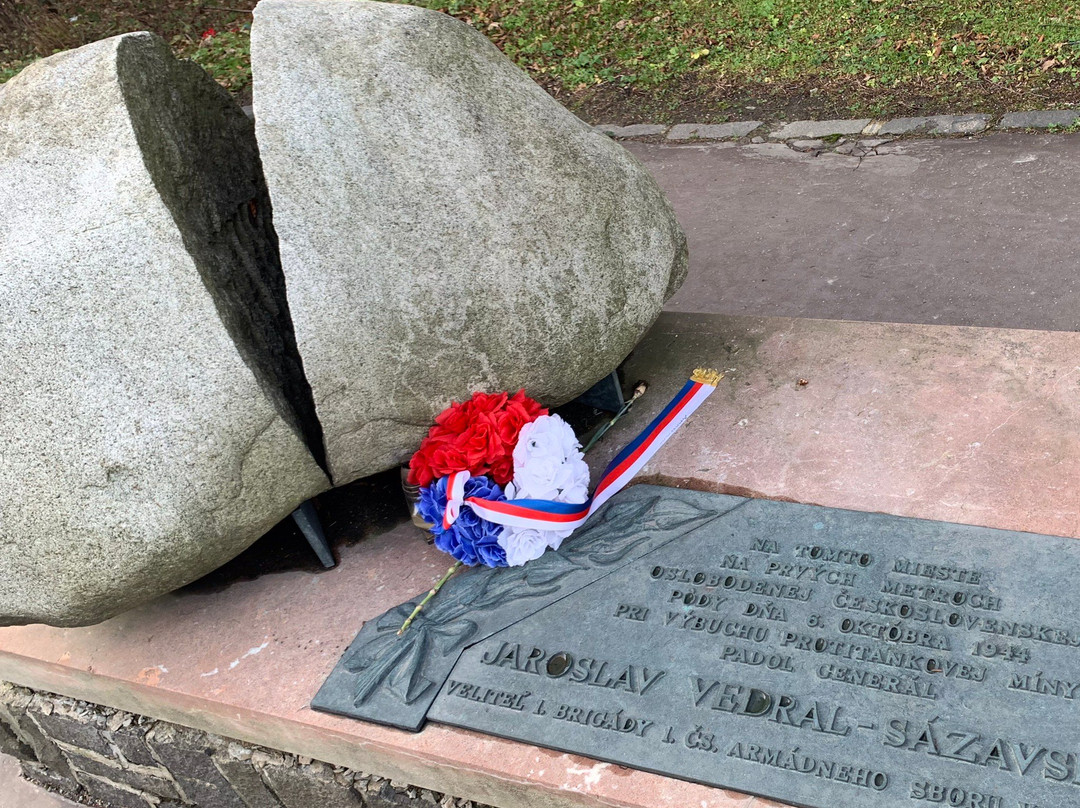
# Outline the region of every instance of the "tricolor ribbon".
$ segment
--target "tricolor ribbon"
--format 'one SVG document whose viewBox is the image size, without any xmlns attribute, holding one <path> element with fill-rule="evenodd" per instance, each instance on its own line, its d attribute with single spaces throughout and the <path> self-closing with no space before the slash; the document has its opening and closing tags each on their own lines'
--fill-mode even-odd
<svg viewBox="0 0 1080 808">
<path fill-rule="evenodd" d="M 464 493 L 465 483 L 470 479 L 471 475 L 469 471 L 461 471 L 450 474 L 447 485 L 447 504 L 443 518 L 443 529 L 448 530 L 459 516 L 461 507 L 464 503 Z M 474 497 L 470 501 L 476 501 Z"/>
<path fill-rule="evenodd" d="M 471 476 L 467 470 L 450 474 L 447 485 L 447 505 L 443 520 L 443 529 L 448 529 L 456 520 L 463 506 L 468 506 L 478 517 L 497 524 L 521 528 L 534 528 L 542 531 L 576 529 L 607 501 L 625 486 L 715 389 L 722 375 L 714 371 L 698 369 L 674 398 L 646 428 L 612 460 L 600 478 L 592 497 L 580 504 L 561 503 L 548 500 L 529 499 L 494 501 L 464 496 L 465 484 Z"/>
</svg>

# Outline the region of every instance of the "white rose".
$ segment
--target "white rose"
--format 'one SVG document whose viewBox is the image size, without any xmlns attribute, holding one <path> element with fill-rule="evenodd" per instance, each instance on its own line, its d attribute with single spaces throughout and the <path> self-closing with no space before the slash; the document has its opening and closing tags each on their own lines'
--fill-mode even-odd
<svg viewBox="0 0 1080 808">
<path fill-rule="evenodd" d="M 521 429 L 514 451 L 514 480 L 505 487 L 504 492 L 508 499 L 541 499 L 576 504 L 588 500 L 589 471 L 573 429 L 559 416 L 541 416 Z M 541 556 L 546 549 L 557 550 L 573 529 L 542 531 L 532 528 L 518 528 L 505 526 L 498 542 L 506 551 L 509 566 L 519 566 Z"/>
<path fill-rule="evenodd" d="M 573 530 L 569 529 L 553 531 L 541 531 L 534 528 L 520 528 L 505 526 L 498 540 L 499 545 L 506 551 L 508 566 L 519 566 L 542 555 L 546 549 L 558 550 L 565 538 L 572 534 Z"/>
<path fill-rule="evenodd" d="M 577 504 L 585 501 L 588 496 L 589 470 L 573 430 L 562 418 L 556 416 L 541 416 L 521 429 L 513 454 L 515 498 L 543 499 Z"/>
<path fill-rule="evenodd" d="M 579 453 L 579 459 L 570 461 L 571 471 L 569 485 L 561 490 L 557 501 L 573 504 L 584 503 L 589 497 L 590 469 Z"/>
<path fill-rule="evenodd" d="M 573 533 L 572 529 L 561 531 L 548 531 L 543 534 L 547 541 L 548 548 L 552 550 L 558 550 L 564 539 Z"/>
<path fill-rule="evenodd" d="M 531 528 L 517 529 L 506 527 L 499 536 L 498 543 L 506 552 L 507 562 L 510 567 L 520 566 L 541 556 L 548 547 L 548 538 L 546 533 Z"/>
</svg>

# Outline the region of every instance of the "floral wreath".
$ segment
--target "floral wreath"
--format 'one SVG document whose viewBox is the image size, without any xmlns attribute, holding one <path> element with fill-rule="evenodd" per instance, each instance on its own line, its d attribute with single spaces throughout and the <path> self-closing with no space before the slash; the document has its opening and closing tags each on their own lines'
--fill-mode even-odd
<svg viewBox="0 0 1080 808">
<path fill-rule="evenodd" d="M 636 438 L 614 458 L 600 477 L 593 495 L 589 496 L 590 473 L 574 430 L 559 415 L 553 415 L 521 390 L 512 395 L 476 393 L 464 403 L 455 403 L 441 413 L 410 462 L 409 483 L 420 486 L 418 514 L 430 523 L 436 547 L 454 557 L 458 565 L 519 566 L 542 555 L 548 549 L 558 550 L 564 540 L 609 498 L 619 491 L 714 390 L 722 375 L 714 371 L 697 369 L 677 395 Z M 633 402 L 632 398 L 615 418 L 621 416 Z"/>
<path fill-rule="evenodd" d="M 452 475 L 468 472 L 458 502 L 468 499 L 498 502 L 521 500 L 539 500 L 580 505 L 589 499 L 589 469 L 571 425 L 520 391 L 512 395 L 476 393 L 464 403 L 455 403 L 441 413 L 409 463 L 409 483 L 420 486 L 419 513 L 432 527 L 436 547 L 465 565 L 520 566 L 559 546 L 574 528 L 544 529 L 497 524 L 453 502 Z M 448 508 L 455 518 L 447 520 Z"/>
</svg>

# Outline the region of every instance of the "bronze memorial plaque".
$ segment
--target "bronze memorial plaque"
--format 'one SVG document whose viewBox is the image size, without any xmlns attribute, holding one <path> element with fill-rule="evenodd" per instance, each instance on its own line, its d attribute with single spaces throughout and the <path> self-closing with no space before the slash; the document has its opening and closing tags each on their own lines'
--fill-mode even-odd
<svg viewBox="0 0 1080 808">
<path fill-rule="evenodd" d="M 396 637 L 400 610 L 367 624 L 313 703 L 316 708 L 415 729 L 427 719 L 814 808 L 889 808 L 943 805 L 970 808 L 1080 807 L 1080 593 L 1080 545 L 1075 540 L 817 507 L 639 486 L 624 492 L 559 550 L 521 568 L 471 571 L 454 579 L 403 637 Z"/>
</svg>

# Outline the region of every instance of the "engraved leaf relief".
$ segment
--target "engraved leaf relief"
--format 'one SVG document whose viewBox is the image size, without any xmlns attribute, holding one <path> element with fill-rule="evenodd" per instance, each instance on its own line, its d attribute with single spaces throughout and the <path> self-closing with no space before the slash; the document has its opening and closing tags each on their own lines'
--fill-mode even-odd
<svg viewBox="0 0 1080 808">
<path fill-rule="evenodd" d="M 396 633 L 415 606 L 415 601 L 401 605 L 377 619 L 374 637 L 347 655 L 342 666 L 356 677 L 353 691 L 354 705 L 360 707 L 382 688 L 407 705 L 425 697 L 438 683 L 423 673 L 427 660 L 457 653 L 476 637 L 483 613 L 519 600 L 539 598 L 559 592 L 561 579 L 576 571 L 609 567 L 623 561 L 641 544 L 656 533 L 677 531 L 677 536 L 719 515 L 718 511 L 668 497 L 654 496 L 637 500 L 613 503 L 556 551 L 551 551 L 519 568 L 474 568 L 451 580 L 401 637 Z"/>
<path fill-rule="evenodd" d="M 450 620 L 440 624 L 418 617 L 405 635 L 398 637 L 396 632 L 413 610 L 413 604 L 404 604 L 378 618 L 377 629 L 378 635 L 349 656 L 343 665 L 349 672 L 358 674 L 354 688 L 354 705 L 364 704 L 382 685 L 404 703 L 411 704 L 425 695 L 435 683 L 423 675 L 423 663 L 432 644 L 441 645 L 443 655 L 459 649 L 477 632 L 477 624 L 466 619 Z"/>
</svg>

